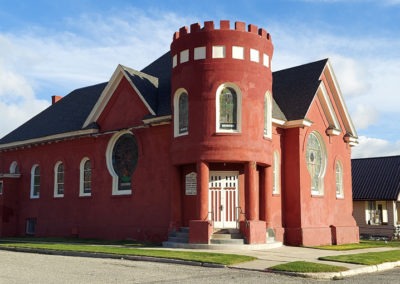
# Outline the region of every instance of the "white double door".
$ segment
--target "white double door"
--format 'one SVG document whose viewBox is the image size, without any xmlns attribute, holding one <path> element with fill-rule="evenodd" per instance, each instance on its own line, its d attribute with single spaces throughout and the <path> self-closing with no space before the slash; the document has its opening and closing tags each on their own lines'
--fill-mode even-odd
<svg viewBox="0 0 400 284">
<path fill-rule="evenodd" d="M 224 171 L 218 172 L 210 171 L 209 190 L 209 211 L 212 212 L 210 217 L 213 222 L 215 228 L 236 228 L 237 224 L 237 217 L 238 197 L 238 177 L 239 173 L 235 171 Z"/>
</svg>

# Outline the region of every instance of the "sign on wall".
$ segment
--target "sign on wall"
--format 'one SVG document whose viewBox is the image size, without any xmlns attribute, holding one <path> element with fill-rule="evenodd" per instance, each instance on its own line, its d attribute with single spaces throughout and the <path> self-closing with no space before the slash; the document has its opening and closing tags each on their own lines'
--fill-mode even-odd
<svg viewBox="0 0 400 284">
<path fill-rule="evenodd" d="M 191 172 L 185 176 L 185 194 L 188 195 L 196 195 L 197 193 L 197 173 L 193 172 Z"/>
</svg>

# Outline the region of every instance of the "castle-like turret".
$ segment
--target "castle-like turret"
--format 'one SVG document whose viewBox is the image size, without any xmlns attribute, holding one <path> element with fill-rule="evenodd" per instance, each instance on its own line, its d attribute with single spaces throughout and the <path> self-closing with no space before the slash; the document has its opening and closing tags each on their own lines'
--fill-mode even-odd
<svg viewBox="0 0 400 284">
<path fill-rule="evenodd" d="M 271 155 L 271 126 L 272 84 L 271 60 L 273 53 L 273 47 L 270 34 L 254 25 L 246 25 L 242 22 L 235 22 L 234 28 L 230 27 L 230 21 L 220 21 L 220 27 L 216 29 L 214 21 L 207 21 L 202 28 L 197 22 L 189 27 L 183 27 L 174 34 L 171 46 L 172 66 L 172 104 L 174 111 L 174 136 L 172 145 L 173 161 L 174 165 L 194 163 L 199 160 L 221 162 L 238 162 L 253 161 L 264 164 L 269 164 Z"/>
</svg>

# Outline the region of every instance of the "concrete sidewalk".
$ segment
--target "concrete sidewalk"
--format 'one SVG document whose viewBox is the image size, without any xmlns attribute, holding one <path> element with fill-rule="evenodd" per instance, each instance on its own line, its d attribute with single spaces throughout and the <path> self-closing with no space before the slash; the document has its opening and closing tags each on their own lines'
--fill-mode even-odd
<svg viewBox="0 0 400 284">
<path fill-rule="evenodd" d="M 362 249 L 343 251 L 326 250 L 300 247 L 283 246 L 272 248 L 267 248 L 254 246 L 250 249 L 242 249 L 238 246 L 226 246 L 222 249 L 182 249 L 185 250 L 189 250 L 207 252 L 230 253 L 235 254 L 252 256 L 257 258 L 257 260 L 237 264 L 228 266 L 229 268 L 262 271 L 269 271 L 268 268 L 280 264 L 296 261 L 303 261 L 327 264 L 332 265 L 347 267 L 349 270 L 343 272 L 327 273 L 284 273 L 287 274 L 322 279 L 338 279 L 359 274 L 376 272 L 391 269 L 400 265 L 400 261 L 369 266 L 338 262 L 317 260 L 319 257 L 328 256 L 342 255 L 395 250 L 395 248 L 383 247 L 385 248 L 376 248 Z"/>
</svg>

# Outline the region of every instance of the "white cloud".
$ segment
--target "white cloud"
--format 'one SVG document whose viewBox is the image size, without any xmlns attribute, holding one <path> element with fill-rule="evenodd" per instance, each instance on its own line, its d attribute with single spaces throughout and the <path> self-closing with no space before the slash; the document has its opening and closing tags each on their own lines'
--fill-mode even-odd
<svg viewBox="0 0 400 284">
<path fill-rule="evenodd" d="M 373 105 L 367 105 L 359 104 L 361 105 L 357 105 L 355 110 L 352 115 L 352 121 L 354 122 L 355 126 L 358 130 L 367 128 L 369 126 L 377 123 L 379 115 L 377 111 Z"/>
<path fill-rule="evenodd" d="M 179 29 L 181 25 L 193 21 L 170 13 L 165 13 L 157 11 L 148 12 L 131 9 L 123 11 L 115 11 L 106 15 L 94 14 L 88 14 L 75 18 L 66 19 L 66 29 L 61 31 L 56 31 L 42 27 L 31 27 L 25 30 L 11 34 L 0 32 L 0 112 L 2 116 L 0 127 L 0 138 L 48 106 L 52 95 L 65 95 L 74 89 L 108 80 L 119 63 L 137 69 L 141 69 L 169 50 L 169 46 L 174 32 Z"/>
<path fill-rule="evenodd" d="M 392 142 L 382 139 L 360 136 L 359 139 L 359 145 L 352 148 L 352 158 L 380 157 L 385 156 L 400 155 L 400 140 Z"/>
</svg>

